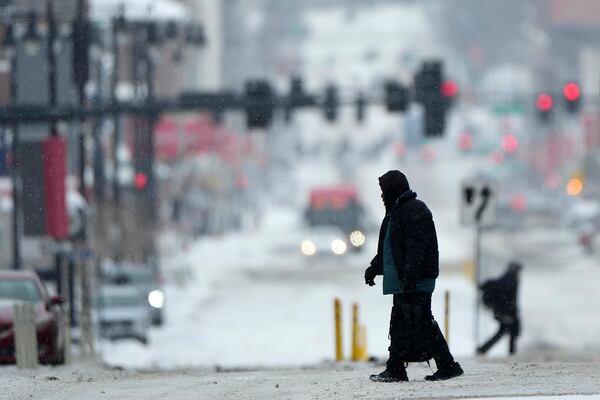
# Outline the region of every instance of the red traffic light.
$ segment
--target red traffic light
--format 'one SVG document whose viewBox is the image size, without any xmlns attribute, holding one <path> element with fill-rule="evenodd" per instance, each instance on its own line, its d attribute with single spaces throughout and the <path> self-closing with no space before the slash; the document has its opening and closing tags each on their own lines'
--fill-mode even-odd
<svg viewBox="0 0 600 400">
<path fill-rule="evenodd" d="M 570 82 L 565 85 L 563 89 L 563 94 L 566 100 L 572 102 L 578 100 L 581 94 L 580 88 L 578 87 L 580 86 L 573 82 Z"/>
<path fill-rule="evenodd" d="M 137 172 L 134 178 L 134 186 L 138 189 L 145 189 L 148 183 L 148 179 L 145 173 L 141 172 Z"/>
<path fill-rule="evenodd" d="M 459 135 L 458 139 L 458 143 L 461 150 L 467 151 L 472 149 L 473 145 L 473 138 L 471 133 L 469 132 L 464 132 Z"/>
<path fill-rule="evenodd" d="M 455 80 L 445 80 L 442 85 L 441 88 L 441 92 L 443 96 L 448 97 L 454 97 L 458 94 L 459 90 L 459 87 Z"/>
<path fill-rule="evenodd" d="M 553 106 L 553 97 L 548 94 L 540 94 L 537 98 L 536 103 L 537 109 L 543 112 L 549 111 Z"/>
<path fill-rule="evenodd" d="M 517 151 L 518 149 L 519 143 L 518 139 L 515 135 L 511 134 L 507 134 L 503 137 L 502 142 L 502 147 L 505 152 L 509 153 L 513 153 Z"/>
</svg>

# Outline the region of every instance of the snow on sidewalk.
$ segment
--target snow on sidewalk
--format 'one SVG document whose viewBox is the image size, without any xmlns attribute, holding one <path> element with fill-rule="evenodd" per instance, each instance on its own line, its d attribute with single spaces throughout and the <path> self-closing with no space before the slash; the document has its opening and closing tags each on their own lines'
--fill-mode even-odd
<svg viewBox="0 0 600 400">
<path fill-rule="evenodd" d="M 372 399 L 449 398 L 489 398 L 561 396 L 584 400 L 598 399 L 600 392 L 600 363 L 566 362 L 539 363 L 527 361 L 511 362 L 507 360 L 487 361 L 473 359 L 462 362 L 466 375 L 453 380 L 442 382 L 427 382 L 422 378 L 430 372 L 425 364 L 410 365 L 408 371 L 411 381 L 407 383 L 385 384 L 372 383 L 368 379 L 369 375 L 380 371 L 381 367 L 368 364 L 321 364 L 310 368 L 288 369 L 268 369 L 231 372 L 218 372 L 206 369 L 185 369 L 168 372 L 140 372 L 102 369 L 99 365 L 83 364 L 58 368 L 43 367 L 37 370 L 24 372 L 11 368 L 0 376 L 0 384 L 3 389 L 0 398 L 15 400 L 27 399 L 42 400 L 71 399 L 76 400 L 116 399 L 123 400 L 161 398 L 172 400 L 205 399 L 255 399 L 276 398 L 289 399 L 368 398 Z"/>
</svg>

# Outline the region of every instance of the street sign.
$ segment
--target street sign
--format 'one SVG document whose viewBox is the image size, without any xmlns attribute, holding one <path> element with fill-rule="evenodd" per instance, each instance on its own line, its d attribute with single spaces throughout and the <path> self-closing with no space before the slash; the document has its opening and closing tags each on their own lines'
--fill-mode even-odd
<svg viewBox="0 0 600 400">
<path fill-rule="evenodd" d="M 525 112 L 525 107 L 523 103 L 516 101 L 511 102 L 502 102 L 494 103 L 491 108 L 493 113 L 500 116 L 503 115 L 523 115 Z"/>
<path fill-rule="evenodd" d="M 496 220 L 497 194 L 496 185 L 490 181 L 472 181 L 474 182 L 463 183 L 461 193 L 461 223 L 466 226 L 471 226 L 483 227 L 495 225 Z"/>
</svg>

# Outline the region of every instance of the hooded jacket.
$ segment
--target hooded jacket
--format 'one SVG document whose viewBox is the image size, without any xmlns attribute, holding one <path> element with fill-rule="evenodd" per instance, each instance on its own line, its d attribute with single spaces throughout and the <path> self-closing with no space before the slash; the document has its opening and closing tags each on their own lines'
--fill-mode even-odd
<svg viewBox="0 0 600 400">
<path fill-rule="evenodd" d="M 417 291 L 433 291 L 434 281 L 439 275 L 439 256 L 437 238 L 432 215 L 425 203 L 417 199 L 416 193 L 408 189 L 398 197 L 391 208 L 387 213 L 382 223 L 379 234 L 378 251 L 371 263 L 378 275 L 384 275 L 384 294 L 400 293 L 404 282 L 409 280 L 417 283 Z M 390 275 L 390 264 L 395 267 L 396 277 Z M 386 196 L 385 186 L 381 184 L 384 196 Z M 387 270 L 387 278 L 383 270 Z"/>
</svg>

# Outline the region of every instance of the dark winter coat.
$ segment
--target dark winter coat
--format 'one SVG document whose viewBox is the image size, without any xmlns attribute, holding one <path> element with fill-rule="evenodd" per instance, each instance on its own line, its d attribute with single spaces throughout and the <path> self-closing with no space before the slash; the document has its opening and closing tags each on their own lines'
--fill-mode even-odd
<svg viewBox="0 0 600 400">
<path fill-rule="evenodd" d="M 377 255 L 371 260 L 371 265 L 379 276 L 384 274 L 385 241 L 388 240 L 388 247 L 391 251 L 391 257 L 396 270 L 397 276 L 400 281 L 412 281 L 418 284 L 425 280 L 436 279 L 439 275 L 439 257 L 437 237 L 432 215 L 425 203 L 415 198 L 417 194 L 409 190 L 399 197 L 390 211 L 383 220 L 380 230 Z"/>
<path fill-rule="evenodd" d="M 493 311 L 495 318 L 502 322 L 510 321 L 518 319 L 517 295 L 518 287 L 518 272 L 509 270 L 498 278 L 489 280 L 485 282 L 480 286 L 482 293 L 483 303 Z"/>
</svg>

